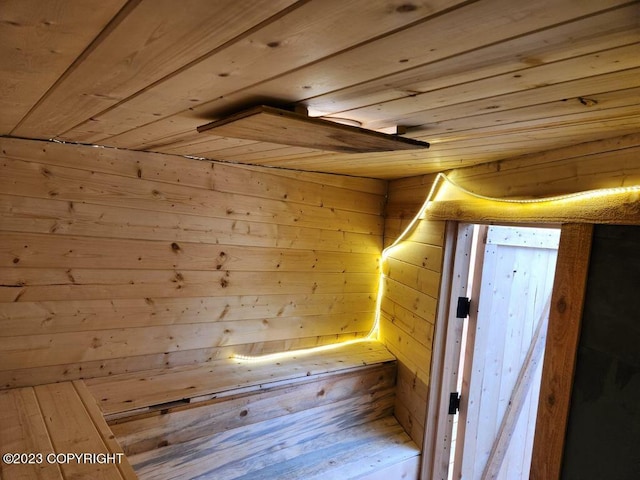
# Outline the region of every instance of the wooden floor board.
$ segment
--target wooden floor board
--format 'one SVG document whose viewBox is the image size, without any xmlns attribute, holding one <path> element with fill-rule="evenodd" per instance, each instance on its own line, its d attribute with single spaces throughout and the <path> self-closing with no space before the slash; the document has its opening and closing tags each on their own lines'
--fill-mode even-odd
<svg viewBox="0 0 640 480">
<path fill-rule="evenodd" d="M 191 442 L 171 451 L 163 449 L 131 457 L 140 479 L 215 478 L 219 480 L 304 479 L 337 478 L 345 479 L 356 478 L 417 456 L 419 451 L 393 417 L 389 416 L 350 427 L 343 424 L 348 414 L 347 404 L 353 404 L 353 399 L 336 405 L 323 414 L 313 411 L 302 412 L 296 416 L 290 416 L 276 428 L 271 424 L 261 425 L 250 433 L 245 430 L 241 432 L 232 431 L 203 441 Z M 329 422 L 331 414 L 341 421 Z"/>
</svg>

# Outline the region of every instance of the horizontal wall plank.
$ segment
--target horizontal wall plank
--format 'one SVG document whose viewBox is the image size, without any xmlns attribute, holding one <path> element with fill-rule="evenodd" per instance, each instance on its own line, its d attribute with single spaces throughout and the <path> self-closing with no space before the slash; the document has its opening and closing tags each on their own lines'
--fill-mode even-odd
<svg viewBox="0 0 640 480">
<path fill-rule="evenodd" d="M 427 401 L 428 389 L 428 385 L 418 377 L 417 372 L 413 371 L 403 364 L 399 362 L 398 367 L 396 394 L 395 414 L 399 421 L 419 446 L 423 443 L 425 424 L 426 410 L 425 406 Z"/>
<path fill-rule="evenodd" d="M 74 202 L 86 202 L 102 205 L 137 208 L 143 210 L 187 214 L 210 217 L 259 221 L 271 223 L 367 233 L 379 233 L 382 227 L 380 217 L 356 212 L 348 212 L 317 206 L 302 206 L 282 200 L 257 199 L 239 194 L 230 194 L 209 190 L 205 191 L 185 186 L 92 172 L 73 168 L 54 166 L 5 158 L 0 160 L 0 191 L 8 194 L 41 198 L 51 198 Z"/>
<path fill-rule="evenodd" d="M 432 297 L 436 298 L 438 294 L 440 283 L 440 273 L 426 268 L 401 261 L 391 257 L 384 261 L 382 270 L 387 277 L 405 285 L 410 285 L 414 288 Z"/>
<path fill-rule="evenodd" d="M 377 214 L 383 202 L 386 191 L 386 181 L 348 177 L 325 174 L 306 174 L 302 172 L 274 169 L 259 168 L 241 165 L 226 165 L 220 162 L 200 161 L 180 156 L 106 148 L 7 138 L 0 138 L 0 151 L 3 157 L 63 167 L 67 167 L 158 182 L 175 184 L 216 191 L 317 206 L 323 206 L 356 212 Z"/>
<path fill-rule="evenodd" d="M 253 355 L 259 355 L 313 347 L 357 339 L 361 339 L 369 332 L 356 332 L 345 334 L 335 334 L 324 336 L 306 337 L 238 345 L 166 352 L 90 361 L 85 361 L 65 364 L 13 369 L 0 372 L 0 388 L 12 388 L 56 382 L 114 375 L 126 373 L 178 366 L 202 364 L 218 358 L 228 358 L 234 354 Z"/>
<path fill-rule="evenodd" d="M 3 220 L 0 226 L 0 231 L 15 232 L 44 233 L 105 238 L 145 239 L 213 244 L 228 244 L 265 247 L 275 247 L 368 253 L 380 253 L 380 238 L 375 235 L 238 220 L 225 219 L 161 212 L 154 212 L 152 216 L 146 211 L 122 207 L 104 206 L 81 202 L 71 202 L 0 194 L 0 214 Z"/>
<path fill-rule="evenodd" d="M 398 362 L 404 365 L 424 384 L 428 385 L 430 376 L 431 351 L 412 339 L 410 335 L 400 330 L 388 319 L 382 315 L 380 328 L 386 345 L 390 352 L 398 358 Z"/>
<path fill-rule="evenodd" d="M 502 162 L 456 170 L 451 173 L 451 179 L 477 193 L 495 197 L 518 197 L 556 195 L 593 189 L 635 185 L 640 184 L 640 167 L 637 161 L 640 150 L 640 134 L 631 134 L 597 141 L 587 142 L 567 148 L 558 149 L 528 155 Z"/>
<path fill-rule="evenodd" d="M 442 255 L 442 247 L 417 242 L 409 241 L 387 251 L 388 257 L 396 259 L 412 265 L 419 266 L 437 272 L 441 271 Z"/>
<path fill-rule="evenodd" d="M 418 342 L 430 349 L 433 342 L 433 336 L 435 327 L 433 322 L 420 316 L 414 312 L 393 301 L 387 296 L 382 298 L 381 307 L 381 312 L 393 323 L 401 330 L 411 335 Z"/>
<path fill-rule="evenodd" d="M 349 274 L 315 272 L 312 277 L 306 272 L 235 272 L 231 275 L 223 271 L 198 271 L 154 270 L 70 269 L 11 268 L 0 270 L 0 302 L 23 302 L 66 299 L 75 300 L 134 298 L 160 298 L 173 297 L 177 298 L 213 296 L 280 294 L 367 293 L 375 295 L 379 276 L 373 273 Z"/>
<path fill-rule="evenodd" d="M 405 306 L 410 311 L 422 318 L 429 323 L 434 324 L 437 302 L 435 298 L 421 292 L 410 286 L 405 285 L 389 278 L 384 278 L 384 296 L 395 303 Z"/>
<path fill-rule="evenodd" d="M 335 319 L 330 316 L 321 321 L 314 317 L 301 317 L 292 322 L 288 319 L 253 320 L 192 324 L 170 325 L 52 334 L 46 334 L 6 337 L 0 337 L 0 355 L 4 358 L 0 370 L 9 370 L 21 368 L 27 365 L 34 367 L 166 352 L 171 351 L 206 348 L 212 346 L 225 346 L 252 342 L 258 338 L 262 341 L 279 340 L 295 337 L 293 330 L 300 337 L 329 335 L 336 332 L 345 333 L 364 332 L 370 330 L 372 323 L 371 314 L 360 315 L 354 313 L 348 321 L 339 318 Z"/>
<path fill-rule="evenodd" d="M 182 242 L 162 242 L 139 240 L 102 239 L 70 236 L 3 232 L 0 236 L 2 240 L 0 247 L 0 265 L 30 268 L 75 268 L 155 269 L 218 270 L 232 273 L 238 271 L 302 271 L 366 273 L 376 272 L 378 256 L 368 254 L 251 247 L 228 245 L 212 245 Z"/>
<path fill-rule="evenodd" d="M 348 322 L 352 315 L 373 315 L 375 302 L 370 293 L 344 295 L 313 295 L 296 297 L 291 295 L 270 295 L 262 297 L 201 297 L 183 299 L 171 298 L 116 300 L 107 300 L 0 303 L 0 336 L 11 336 L 140 327 L 155 325 L 172 325 L 200 323 L 227 322 L 250 319 L 261 319 L 268 323 L 271 318 L 288 319 L 294 324 L 298 318 L 310 316 L 319 319 L 330 317 L 336 321 L 340 318 Z"/>
<path fill-rule="evenodd" d="M 172 156 L 5 138 L 1 139 L 0 224 L 0 301 L 0 385 L 6 387 L 30 385 L 208 361 L 234 353 L 259 354 L 337 342 L 368 335 L 373 323 L 382 235 L 382 207 L 387 182 L 221 164 Z"/>
</svg>

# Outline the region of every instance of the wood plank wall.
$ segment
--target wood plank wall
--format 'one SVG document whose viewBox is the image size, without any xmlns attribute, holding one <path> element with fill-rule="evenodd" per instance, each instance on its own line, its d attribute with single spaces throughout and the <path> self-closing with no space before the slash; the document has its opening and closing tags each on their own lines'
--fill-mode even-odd
<svg viewBox="0 0 640 480">
<path fill-rule="evenodd" d="M 382 304 L 381 339 L 398 358 L 399 367 L 396 416 L 417 443 L 421 443 L 430 370 L 435 313 L 438 297 L 444 237 L 444 221 L 424 221 L 419 222 L 414 234 L 409 237 L 407 245 L 394 251 L 386 264 L 389 273 Z M 464 187 L 475 192 L 500 198 L 512 196 L 531 197 L 569 193 L 598 188 L 640 185 L 640 163 L 638 159 L 640 144 L 640 135 L 633 134 L 515 158 L 478 166 L 458 169 L 448 172 L 449 176 Z M 435 178 L 431 174 L 390 181 L 385 226 L 385 246 L 390 245 L 401 233 L 421 207 Z"/>
<path fill-rule="evenodd" d="M 421 445 L 423 441 L 433 338 L 437 301 L 442 269 L 445 221 L 420 221 L 413 232 L 402 245 L 393 249 L 383 263 L 384 279 L 380 321 L 380 337 L 387 347 L 398 359 L 398 386 L 396 397 L 395 416 L 417 444 Z M 409 224 L 415 214 L 414 201 L 427 193 L 434 176 L 405 178 L 391 183 L 388 196 L 385 238 L 385 245 L 389 246 Z"/>
<path fill-rule="evenodd" d="M 14 387 L 204 361 L 234 352 L 255 354 L 309 346 L 365 335 L 372 325 L 383 231 L 384 181 L 216 163 L 168 155 L 0 137 L 0 387 Z"/>
</svg>

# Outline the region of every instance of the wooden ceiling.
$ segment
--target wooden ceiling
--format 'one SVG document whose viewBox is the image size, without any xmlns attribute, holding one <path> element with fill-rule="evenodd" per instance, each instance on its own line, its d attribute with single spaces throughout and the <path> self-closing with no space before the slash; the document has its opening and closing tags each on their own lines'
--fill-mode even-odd
<svg viewBox="0 0 640 480">
<path fill-rule="evenodd" d="M 619 0 L 50 0 L 0 0 L 0 135 L 70 141 L 195 156 L 227 161 L 383 178 L 398 178 L 487 162 L 640 131 L 640 2 Z M 344 119 L 386 132 L 400 125 L 408 128 L 405 136 L 431 142 L 430 150 L 386 153 L 349 154 L 199 134 L 195 128 L 259 103 L 286 108 L 305 106 L 311 115 Z"/>
</svg>

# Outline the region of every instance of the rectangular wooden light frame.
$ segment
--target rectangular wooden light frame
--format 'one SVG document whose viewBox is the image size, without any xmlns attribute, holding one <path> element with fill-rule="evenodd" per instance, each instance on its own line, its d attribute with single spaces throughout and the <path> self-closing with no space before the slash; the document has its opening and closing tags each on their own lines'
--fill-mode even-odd
<svg viewBox="0 0 640 480">
<path fill-rule="evenodd" d="M 428 148 L 429 143 L 421 141 L 378 132 L 358 127 L 340 124 L 334 122 L 268 106 L 258 106 L 197 128 L 198 132 L 212 134 L 218 136 L 244 139 L 346 153 L 365 153 Z"/>
</svg>

